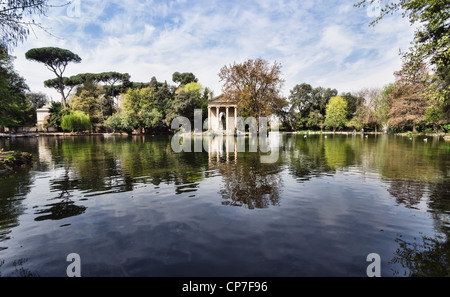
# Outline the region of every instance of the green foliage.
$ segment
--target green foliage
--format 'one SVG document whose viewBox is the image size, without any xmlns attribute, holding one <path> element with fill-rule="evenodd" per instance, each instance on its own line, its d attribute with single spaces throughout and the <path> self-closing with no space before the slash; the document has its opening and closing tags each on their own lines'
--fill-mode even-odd
<svg viewBox="0 0 450 297">
<path fill-rule="evenodd" d="M 74 111 L 80 111 L 88 115 L 89 115 L 92 125 L 98 125 L 103 123 L 104 119 L 104 115 L 103 110 L 105 106 L 104 101 L 105 99 L 103 95 L 104 93 L 102 86 L 98 86 L 93 76 L 88 76 L 83 85 L 77 89 L 77 93 L 72 99 L 71 109 Z"/>
<path fill-rule="evenodd" d="M 28 100 L 32 106 L 36 109 L 42 108 L 48 102 L 48 98 L 46 94 L 40 93 L 30 92 L 26 94 L 27 101 Z"/>
<path fill-rule="evenodd" d="M 74 132 L 90 130 L 91 128 L 91 124 L 89 116 L 85 114 L 82 112 L 77 111 L 72 113 L 71 113 L 62 117 L 61 128 L 65 131 L 70 131 Z"/>
<path fill-rule="evenodd" d="M 388 98 L 396 87 L 396 83 L 392 83 L 385 86 L 384 87 L 381 91 L 379 95 L 374 98 L 375 109 L 376 115 L 379 120 L 380 124 L 386 124 L 388 120 Z"/>
<path fill-rule="evenodd" d="M 325 126 L 329 128 L 333 128 L 333 132 L 337 129 L 345 126 L 347 117 L 348 107 L 347 101 L 341 96 L 336 96 L 331 98 L 326 108 Z"/>
<path fill-rule="evenodd" d="M 36 61 L 42 63 L 46 65 L 52 69 L 63 69 L 60 67 L 65 67 L 70 62 L 81 63 L 81 58 L 76 54 L 75 54 L 69 50 L 55 47 L 45 47 L 43 48 L 35 48 L 28 51 L 25 55 L 27 59 Z"/>
<path fill-rule="evenodd" d="M 33 116 L 34 108 L 26 97 L 26 94 L 29 89 L 24 80 L 13 68 L 13 61 L 12 57 L 8 55 L 5 49 L 0 48 L 0 129 L 7 127 L 13 128 L 28 124 L 33 125 Z"/>
<path fill-rule="evenodd" d="M 175 72 L 172 77 L 173 82 L 178 83 L 180 84 L 178 85 L 186 85 L 192 82 L 198 82 L 198 80 L 193 73 L 183 73 Z"/>
<path fill-rule="evenodd" d="M 432 106 L 426 117 L 426 121 L 436 127 L 440 123 L 449 121 L 450 117 L 450 17 L 450 5 L 449 1 L 437 0 L 402 0 L 398 1 L 389 1 L 382 7 L 380 15 L 376 17 L 371 24 L 375 25 L 387 15 L 393 14 L 395 12 L 401 11 L 404 18 L 408 18 L 410 22 L 416 29 L 415 36 L 411 43 L 412 45 L 407 52 L 403 52 L 402 55 L 408 71 L 412 73 L 420 73 L 423 63 L 427 63 L 430 67 L 432 75 L 432 83 L 427 88 L 427 98 Z M 363 0 L 354 5 L 359 7 L 371 4 L 376 0 Z"/>
<path fill-rule="evenodd" d="M 139 126 L 139 122 L 136 116 L 133 116 L 122 112 L 120 113 L 116 113 L 109 117 L 104 123 L 105 126 L 116 131 L 121 131 L 126 133 L 131 134 L 134 129 L 135 129 Z"/>
<path fill-rule="evenodd" d="M 319 110 L 315 110 L 310 113 L 306 123 L 308 127 L 315 128 L 317 127 L 321 129 L 322 130 L 324 126 L 324 117 L 320 112 Z"/>
<path fill-rule="evenodd" d="M 177 117 L 181 116 L 189 119 L 193 124 L 194 116 L 194 109 L 200 109 L 202 105 L 202 98 L 200 92 L 196 91 L 188 92 L 183 89 L 180 91 L 170 103 L 170 105 L 168 108 L 165 120 L 167 126 L 170 126 L 171 121 Z"/>
<path fill-rule="evenodd" d="M 163 115 L 155 108 L 151 109 L 153 110 L 147 111 L 143 111 L 139 116 L 140 121 L 143 128 L 151 131 L 160 129 L 163 125 Z"/>
<path fill-rule="evenodd" d="M 321 118 L 319 112 L 324 118 L 326 110 L 326 106 L 332 97 L 337 96 L 338 92 L 336 89 L 326 89 L 321 87 L 313 88 L 310 84 L 303 83 L 295 86 L 291 91 L 289 96 L 291 120 L 291 126 L 296 129 L 311 128 L 315 128 L 320 127 Z"/>
<path fill-rule="evenodd" d="M 61 102 L 52 102 L 52 103 L 49 110 L 50 116 L 46 126 L 49 127 L 61 128 L 61 124 L 63 116 L 69 114 L 69 111 L 64 109 Z"/>
<path fill-rule="evenodd" d="M 355 115 L 359 107 L 364 104 L 365 98 L 358 96 L 353 95 L 353 94 L 346 92 L 348 93 L 343 93 L 341 96 L 346 100 L 348 104 L 347 113 L 347 120 L 348 120 L 352 119 Z"/>
<path fill-rule="evenodd" d="M 64 108 L 66 108 L 66 99 L 68 94 L 64 93 L 68 83 L 73 84 L 72 81 L 67 82 L 63 75 L 64 71 L 65 71 L 68 64 L 72 62 L 75 63 L 81 63 L 81 58 L 76 54 L 75 54 L 69 50 L 55 47 L 45 47 L 43 48 L 35 48 L 28 51 L 25 55 L 26 59 L 42 63 L 50 70 L 56 75 L 57 80 L 52 82 L 48 80 L 45 84 L 46 86 L 55 88 L 62 96 L 62 103 Z"/>
<path fill-rule="evenodd" d="M 33 16 L 45 15 L 49 6 L 46 0 L 9 0 L 7 1 L 1 1 L 0 12 L 0 22 L 1 26 L 0 41 L 0 47 L 7 49 L 16 46 L 19 41 L 22 42 L 26 39 L 32 27 L 37 27 L 41 28 L 41 25 L 33 19 Z"/>
<path fill-rule="evenodd" d="M 125 101 L 123 104 L 124 111 L 128 113 L 132 113 L 136 114 L 143 110 L 151 109 L 155 106 L 153 98 L 153 90 L 149 88 L 145 88 L 139 89 L 130 88 L 127 92 Z"/>
</svg>

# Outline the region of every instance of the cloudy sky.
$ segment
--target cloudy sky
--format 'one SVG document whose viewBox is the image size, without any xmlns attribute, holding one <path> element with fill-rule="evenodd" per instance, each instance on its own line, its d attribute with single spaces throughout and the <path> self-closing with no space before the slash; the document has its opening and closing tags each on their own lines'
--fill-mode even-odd
<svg viewBox="0 0 450 297">
<path fill-rule="evenodd" d="M 399 14 L 388 17 L 375 27 L 368 26 L 375 10 L 354 7 L 355 0 L 207 0 L 175 0 L 171 1 L 148 0 L 73 0 L 71 5 L 51 9 L 41 21 L 51 34 L 36 29 L 24 43 L 15 48 L 12 54 L 17 57 L 14 67 L 26 80 L 32 91 L 43 92 L 59 101 L 58 94 L 44 87 L 42 81 L 55 77 L 44 65 L 26 60 L 24 54 L 31 48 L 53 46 L 69 49 L 80 56 L 84 60 L 79 64 L 68 65 L 65 75 L 70 76 L 78 73 L 116 71 L 130 74 L 133 82 L 148 82 L 154 75 L 158 81 L 172 83 L 173 72 L 192 72 L 198 77 L 201 84 L 214 90 L 216 95 L 221 94 L 221 84 L 217 75 L 223 66 L 242 62 L 250 58 L 262 58 L 272 63 L 276 61 L 282 64 L 282 71 L 285 81 L 283 92 L 286 96 L 295 85 L 305 82 L 314 86 L 336 88 L 340 92 L 353 92 L 365 87 L 380 87 L 394 80 L 393 73 L 401 67 L 399 49 L 406 50 L 413 37 L 413 28 Z M 66 0 L 49 0 L 51 4 L 63 4 Z"/>
</svg>

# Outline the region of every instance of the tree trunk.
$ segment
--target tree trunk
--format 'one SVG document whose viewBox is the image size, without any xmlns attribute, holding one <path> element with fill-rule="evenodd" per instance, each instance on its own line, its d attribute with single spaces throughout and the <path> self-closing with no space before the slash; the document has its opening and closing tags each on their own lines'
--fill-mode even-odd
<svg viewBox="0 0 450 297">
<path fill-rule="evenodd" d="M 416 125 L 416 123 L 413 123 L 413 131 L 414 133 L 417 132 Z"/>
<path fill-rule="evenodd" d="M 64 92 L 64 86 L 63 81 L 61 76 L 58 76 L 59 87 L 59 91 L 62 97 L 62 104 L 64 109 L 66 109 L 67 105 L 66 107 L 66 100 Z"/>
</svg>

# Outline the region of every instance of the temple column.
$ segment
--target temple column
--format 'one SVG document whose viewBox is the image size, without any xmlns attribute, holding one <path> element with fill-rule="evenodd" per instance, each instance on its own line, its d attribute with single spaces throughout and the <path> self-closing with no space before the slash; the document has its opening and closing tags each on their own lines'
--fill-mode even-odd
<svg viewBox="0 0 450 297">
<path fill-rule="evenodd" d="M 219 107 L 216 107 L 216 114 L 217 122 L 216 120 L 217 126 L 217 130 L 220 130 L 220 119 L 219 115 L 220 109 Z"/>
<path fill-rule="evenodd" d="M 226 110 L 226 130 L 228 133 L 229 127 L 229 108 L 227 105 Z"/>
<path fill-rule="evenodd" d="M 212 123 L 211 118 L 211 107 L 208 107 L 208 131 L 211 130 L 212 130 L 211 123 Z"/>
<path fill-rule="evenodd" d="M 234 128 L 238 129 L 237 128 L 237 109 L 238 108 L 234 107 L 234 113 L 235 119 Z"/>
</svg>

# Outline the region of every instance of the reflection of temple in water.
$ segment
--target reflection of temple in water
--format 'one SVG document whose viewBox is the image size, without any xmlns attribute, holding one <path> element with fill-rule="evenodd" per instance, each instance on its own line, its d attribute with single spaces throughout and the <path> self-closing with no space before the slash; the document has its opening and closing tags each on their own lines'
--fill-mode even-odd
<svg viewBox="0 0 450 297">
<path fill-rule="evenodd" d="M 220 136 L 218 137 L 210 137 L 205 140 L 205 145 L 209 155 L 209 168 L 218 169 L 222 177 L 222 181 L 220 189 L 218 193 L 223 197 L 222 204 L 225 205 L 245 207 L 249 209 L 257 209 L 266 208 L 279 205 L 280 201 L 280 194 L 282 186 L 282 180 L 280 174 L 282 170 L 279 162 L 263 164 L 261 161 L 262 152 L 258 149 L 254 149 L 258 144 L 258 139 L 249 137 Z"/>
<path fill-rule="evenodd" d="M 227 163 L 231 161 L 237 162 L 238 142 L 237 137 L 231 136 L 219 136 L 215 137 L 210 137 L 206 138 L 206 143 L 209 157 L 209 161 L 210 165 L 220 161 L 220 160 L 224 159 Z"/>
</svg>

